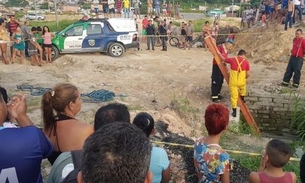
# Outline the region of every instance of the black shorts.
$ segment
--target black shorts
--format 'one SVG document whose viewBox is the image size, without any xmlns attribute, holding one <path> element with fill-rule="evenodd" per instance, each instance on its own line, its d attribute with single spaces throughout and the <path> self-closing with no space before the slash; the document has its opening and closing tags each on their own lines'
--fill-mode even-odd
<svg viewBox="0 0 305 183">
<path fill-rule="evenodd" d="M 103 13 L 108 13 L 109 9 L 108 10 L 108 5 L 103 5 Z"/>
<path fill-rule="evenodd" d="M 191 36 L 186 36 L 186 41 L 188 42 L 192 42 L 193 41 L 193 37 Z"/>
<path fill-rule="evenodd" d="M 109 13 L 115 13 L 115 9 L 114 8 L 110 8 L 112 9 L 109 9 Z"/>
<path fill-rule="evenodd" d="M 43 48 L 51 48 L 52 46 L 52 44 L 43 44 Z"/>
</svg>

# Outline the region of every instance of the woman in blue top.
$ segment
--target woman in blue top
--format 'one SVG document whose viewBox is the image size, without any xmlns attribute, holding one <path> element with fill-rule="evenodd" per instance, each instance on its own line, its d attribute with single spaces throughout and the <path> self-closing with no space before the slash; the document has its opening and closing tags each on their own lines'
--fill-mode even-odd
<svg viewBox="0 0 305 183">
<path fill-rule="evenodd" d="M 23 64 L 24 55 L 25 49 L 25 45 L 22 32 L 20 27 L 17 27 L 16 32 L 14 32 L 12 36 L 13 46 L 14 50 L 13 51 L 12 60 L 12 64 L 13 64 L 16 57 L 17 51 L 21 52 L 20 53 L 20 63 Z"/>
<path fill-rule="evenodd" d="M 153 178 L 152 183 L 160 183 L 160 182 L 164 183 L 168 183 L 170 180 L 170 163 L 166 151 L 162 148 L 157 147 L 153 146 L 151 154 L 150 166 L 150 170 L 153 174 Z M 148 137 L 151 135 L 155 134 L 154 121 L 154 120 L 150 114 L 144 112 L 140 112 L 142 113 L 137 114 L 133 121 L 134 126 L 135 125 L 143 131 L 146 135 Z"/>
</svg>

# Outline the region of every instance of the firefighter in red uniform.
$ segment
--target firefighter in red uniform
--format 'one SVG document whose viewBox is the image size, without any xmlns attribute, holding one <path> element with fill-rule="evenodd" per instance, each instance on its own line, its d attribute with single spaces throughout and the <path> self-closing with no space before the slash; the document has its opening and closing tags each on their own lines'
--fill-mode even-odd
<svg viewBox="0 0 305 183">
<path fill-rule="evenodd" d="M 212 101 L 214 102 L 218 102 L 223 98 L 220 94 L 223 82 L 224 77 L 223 76 L 220 69 L 219 68 L 215 59 L 214 57 L 213 62 L 212 70 L 211 83 L 211 93 Z M 233 46 L 232 42 L 227 42 L 225 43 L 217 46 L 217 48 L 218 50 L 224 58 L 226 58 L 228 57 L 228 53 L 233 47 Z"/>
<path fill-rule="evenodd" d="M 293 82 L 292 86 L 295 88 L 298 88 L 299 86 L 301 74 L 302 67 L 303 63 L 303 59 L 305 50 L 305 39 L 303 38 L 303 34 L 302 29 L 297 29 L 295 34 L 295 38 L 293 40 L 293 46 L 291 51 L 291 55 L 284 76 L 283 80 L 281 84 L 283 86 L 288 86 L 291 78 L 293 74 Z"/>
</svg>

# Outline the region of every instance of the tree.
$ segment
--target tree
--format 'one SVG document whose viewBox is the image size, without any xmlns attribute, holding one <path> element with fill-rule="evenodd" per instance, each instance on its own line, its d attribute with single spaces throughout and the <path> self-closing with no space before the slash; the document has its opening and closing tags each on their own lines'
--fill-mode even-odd
<svg viewBox="0 0 305 183">
<path fill-rule="evenodd" d="M 40 8 L 43 9 L 49 9 L 49 7 L 48 2 L 44 2 L 46 3 L 41 4 Z"/>
<path fill-rule="evenodd" d="M 24 7 L 28 5 L 29 3 L 25 0 L 10 0 L 3 5 L 6 7 Z"/>
</svg>

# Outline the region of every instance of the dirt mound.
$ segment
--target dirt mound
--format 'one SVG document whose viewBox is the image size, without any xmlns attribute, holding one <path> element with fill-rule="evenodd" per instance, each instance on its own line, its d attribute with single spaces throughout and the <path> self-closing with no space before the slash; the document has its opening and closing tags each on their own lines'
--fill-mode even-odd
<svg viewBox="0 0 305 183">
<path fill-rule="evenodd" d="M 242 31 L 236 34 L 235 41 L 235 51 L 238 51 L 240 49 L 245 49 L 248 53 L 248 57 L 255 63 L 261 62 L 265 64 L 270 64 L 277 61 L 281 62 L 285 62 L 289 59 L 289 55 L 292 44 L 292 40 L 294 37 L 294 33 L 296 28 L 289 29 L 285 32 L 283 25 L 273 23 L 269 25 L 269 28 L 261 32 L 261 26 L 254 26 L 249 29 L 242 30 Z"/>
</svg>

